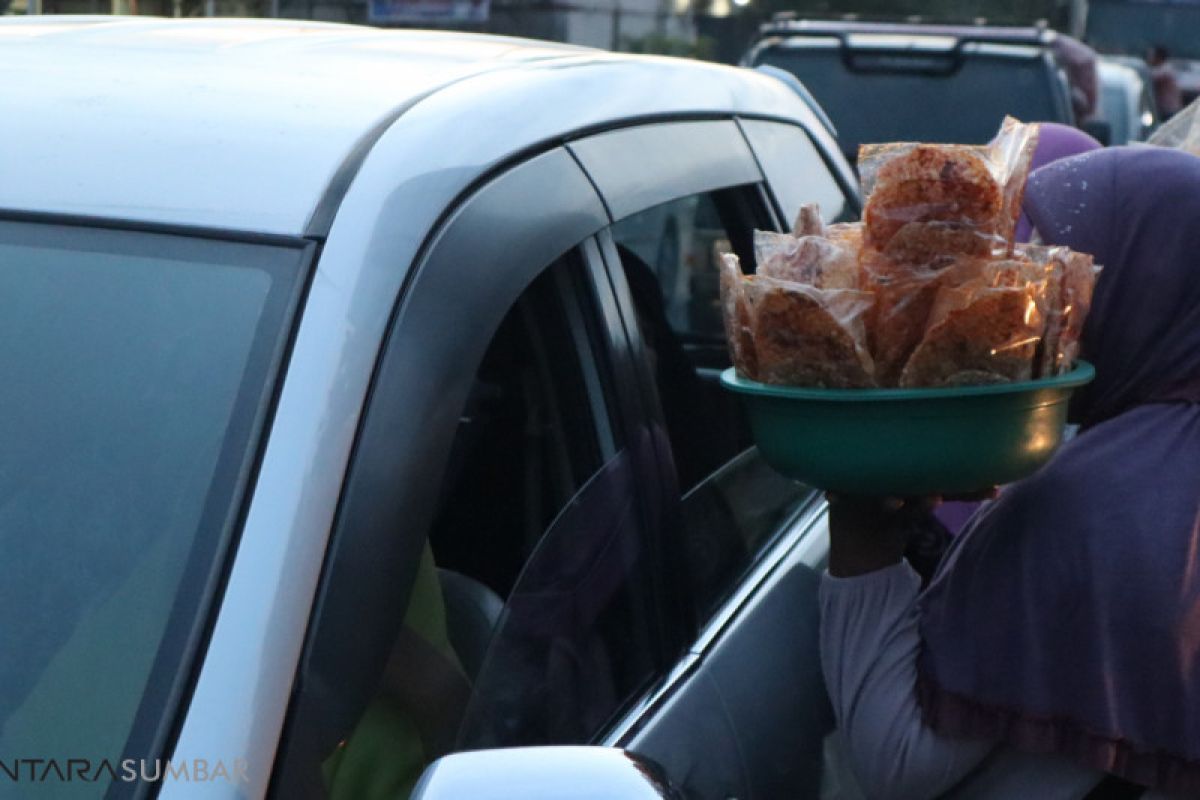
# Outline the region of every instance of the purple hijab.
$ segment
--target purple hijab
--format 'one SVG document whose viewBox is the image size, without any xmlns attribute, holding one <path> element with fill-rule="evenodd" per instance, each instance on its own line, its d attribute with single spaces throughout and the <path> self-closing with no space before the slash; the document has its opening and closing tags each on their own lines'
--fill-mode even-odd
<svg viewBox="0 0 1200 800">
<path fill-rule="evenodd" d="M 1056 123 L 1041 123 L 1035 152 L 1032 160 L 1031 169 L 1035 170 L 1056 161 L 1102 148 L 1101 144 L 1090 135 L 1074 127 Z M 1017 242 L 1029 242 L 1034 225 L 1029 218 L 1027 210 L 1023 210 L 1017 225 L 1015 237 Z"/>
<path fill-rule="evenodd" d="M 1059 754 L 1141 784 L 1171 791 L 1200 792 L 1200 158 L 1174 150 L 1123 147 L 1097 151 L 1054 163 L 1036 172 L 1029 181 L 1025 206 L 1044 240 L 1093 254 L 1104 266 L 1082 338 L 1083 356 L 1097 367 L 1096 381 L 1077 395 L 1071 409 L 1083 430 L 1038 474 L 1007 489 L 953 543 L 922 601 L 919 696 L 927 724 L 945 735 L 993 738 L 1020 750 Z"/>
</svg>

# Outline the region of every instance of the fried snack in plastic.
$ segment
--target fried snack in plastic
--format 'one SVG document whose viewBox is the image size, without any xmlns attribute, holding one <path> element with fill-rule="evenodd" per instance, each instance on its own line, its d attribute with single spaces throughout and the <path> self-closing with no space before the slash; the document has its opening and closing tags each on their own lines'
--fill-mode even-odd
<svg viewBox="0 0 1200 800">
<path fill-rule="evenodd" d="M 732 361 L 738 373 L 750 379 L 757 379 L 758 367 L 754 346 L 751 311 L 746 293 L 746 287 L 750 279 L 742 273 L 737 255 L 725 252 L 721 258 L 720 294 L 726 338 Z"/>
<path fill-rule="evenodd" d="M 1020 245 L 1017 252 L 1043 268 L 1047 282 L 1045 297 L 1045 324 L 1042 343 L 1035 358 L 1034 377 L 1050 377 L 1068 371 L 1073 367 L 1078 354 L 1080 336 L 1089 310 L 1098 268 L 1094 266 L 1092 257 L 1060 246 Z"/>
<path fill-rule="evenodd" d="M 865 332 L 862 316 L 871 303 L 870 294 L 855 290 L 823 290 L 757 275 L 745 288 L 751 311 L 759 380 L 766 383 L 829 388 L 866 388 L 874 386 L 873 365 L 865 344 Z"/>
<path fill-rule="evenodd" d="M 1007 117 L 995 139 L 986 146 L 901 143 L 882 145 L 865 145 L 860 148 L 859 164 L 863 187 L 868 196 L 864 215 L 867 245 L 898 259 L 919 262 L 936 255 L 982 255 L 998 246 L 1009 251 L 1037 138 L 1037 125 L 1025 125 Z M 917 223 L 918 227 L 908 229 L 901 243 L 892 246 L 892 241 L 903 228 Z"/>
<path fill-rule="evenodd" d="M 858 250 L 819 236 L 800 236 L 756 230 L 753 236 L 759 275 L 808 285 L 818 289 L 853 289 L 858 287 Z"/>
<path fill-rule="evenodd" d="M 1080 341 L 1087 316 L 1091 308 L 1095 284 L 1100 270 L 1090 255 L 1067 249 L 1064 265 L 1063 313 L 1065 317 L 1065 323 L 1059 345 L 1053 374 L 1060 374 L 1073 368 L 1079 354 Z"/>
<path fill-rule="evenodd" d="M 982 233 L 972 226 L 954 222 L 936 222 L 911 222 L 900 227 L 887 243 L 883 253 L 897 262 L 913 264 L 928 264 L 939 259 L 953 259 L 958 256 L 986 257 L 1003 255 L 1008 245 L 999 235 Z"/>
<path fill-rule="evenodd" d="M 836 223 L 826 227 L 825 232 L 825 237 L 832 242 L 858 253 L 862 250 L 864 234 L 862 222 L 852 222 L 850 223 Z"/>
<path fill-rule="evenodd" d="M 817 203 L 802 204 L 792 231 L 793 235 L 797 237 L 810 236 L 825 236 L 826 229 Z"/>
<path fill-rule="evenodd" d="M 1003 228 L 1004 194 L 993 173 L 986 147 L 900 143 L 891 145 L 864 145 L 860 150 L 860 162 L 865 176 L 873 173 L 874 177 L 864 212 L 867 245 L 884 253 L 893 237 L 908 224 L 936 222 L 949 223 L 985 236 L 999 235 Z M 924 252 L 936 251 L 936 245 L 930 244 Z"/>
<path fill-rule="evenodd" d="M 1046 281 L 1027 281 L 1018 276 L 1029 274 L 1028 267 L 1038 268 L 1029 262 L 1013 262 L 1010 266 L 994 269 L 1001 265 L 991 264 L 979 278 L 968 283 L 941 287 L 930 315 L 930 327 L 903 369 L 898 385 L 908 388 L 969 385 L 979 383 L 1029 380 L 1032 376 L 1035 354 L 1041 341 L 1044 327 L 1043 306 Z"/>
<path fill-rule="evenodd" d="M 1148 138 L 1147 143 L 1151 145 L 1179 149 L 1200 156 L 1200 97 L 1168 119 Z"/>
<path fill-rule="evenodd" d="M 939 291 L 946 284 L 960 283 L 969 279 L 971 271 L 977 269 L 978 260 L 966 257 L 944 259 L 940 258 L 928 264 L 918 265 L 905 264 L 880 253 L 869 251 L 863 253 L 862 272 L 863 287 L 875 296 L 875 303 L 868 316 L 868 340 L 876 368 L 876 376 L 880 386 L 895 386 L 906 363 L 926 332 L 930 315 Z"/>
<path fill-rule="evenodd" d="M 1003 239 L 1011 245 L 1021 212 L 1023 197 L 1040 133 L 1040 127 L 1037 123 L 1025 124 L 1010 116 L 1005 116 L 999 134 L 987 145 L 997 180 L 1003 188 L 1003 227 L 998 232 Z"/>
</svg>

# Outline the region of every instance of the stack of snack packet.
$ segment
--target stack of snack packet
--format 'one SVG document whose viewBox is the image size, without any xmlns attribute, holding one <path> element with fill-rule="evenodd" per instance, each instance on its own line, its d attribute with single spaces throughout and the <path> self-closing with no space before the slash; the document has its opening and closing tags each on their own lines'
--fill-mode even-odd
<svg viewBox="0 0 1200 800">
<path fill-rule="evenodd" d="M 989 146 L 902 144 L 862 146 L 859 163 L 867 199 L 862 222 L 824 226 L 815 205 L 803 208 L 792 234 L 755 232 L 756 275 L 744 275 L 736 255 L 722 256 L 722 302 L 732 359 L 740 374 L 766 383 L 831 388 L 960 386 L 1024 380 L 1058 374 L 1072 368 L 1096 273 L 1090 257 L 1064 248 L 1013 244 L 1013 235 L 1038 129 L 1008 118 Z"/>
</svg>

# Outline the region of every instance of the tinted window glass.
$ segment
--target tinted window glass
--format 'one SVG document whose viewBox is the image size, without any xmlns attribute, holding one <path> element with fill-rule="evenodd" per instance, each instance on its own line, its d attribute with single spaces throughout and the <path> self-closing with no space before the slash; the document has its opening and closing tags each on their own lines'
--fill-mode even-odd
<svg viewBox="0 0 1200 800">
<path fill-rule="evenodd" d="M 505 317 L 484 358 L 460 420 L 444 482 L 441 507 L 430 536 L 438 565 L 474 577 L 506 597 L 547 528 L 586 482 L 616 453 L 616 441 L 609 418 L 600 369 L 590 349 L 588 320 L 576 297 L 582 289 L 581 263 L 572 255 L 545 271 Z"/>
<path fill-rule="evenodd" d="M 653 673 L 658 662 L 658 636 L 647 545 L 650 540 L 630 448 L 648 444 L 628 441 L 612 424 L 608 374 L 603 349 L 592 345 L 599 335 L 579 259 L 573 255 L 550 267 L 524 294 L 502 324 L 478 372 L 476 389 L 459 425 L 442 508 L 430 536 L 438 567 L 484 584 L 506 601 L 480 664 L 466 667 L 473 680 L 471 700 L 456 746 L 467 747 L 586 742 Z"/>
<path fill-rule="evenodd" d="M 783 46 L 768 47 L 757 56 L 757 62 L 777 66 L 795 74 L 814 95 L 836 126 L 839 142 L 847 158 L 856 159 L 858 146 L 863 143 L 902 141 L 985 143 L 993 137 L 1006 113 L 1025 121 L 1069 121 L 1068 110 L 1057 100 L 1057 74 L 1033 48 L 1009 48 L 1018 51 L 1007 57 L 981 54 L 976 46 L 968 45 L 960 68 L 946 74 L 922 74 L 920 70 L 944 70 L 946 55 L 872 54 L 870 50 L 854 51 L 858 70 L 848 71 L 836 46 Z"/>
<path fill-rule="evenodd" d="M 735 251 L 748 271 L 754 270 L 752 232 L 755 227 L 769 227 L 755 187 L 747 187 L 682 198 L 618 222 L 612 229 L 654 378 L 683 499 L 682 545 L 692 587 L 693 609 L 702 620 L 733 586 L 810 490 L 782 479 L 764 465 L 753 445 L 739 400 L 719 386 L 719 373 L 730 365 L 719 306 L 718 252 Z M 678 251 L 660 244 L 678 235 Z"/>
<path fill-rule="evenodd" d="M 499 325 L 479 366 L 456 432 L 436 516 L 400 628 L 375 696 L 344 743 L 331 755 L 321 754 L 328 793 L 337 800 L 366 800 L 407 797 L 426 763 L 458 748 L 588 742 L 662 667 L 662 645 L 649 562 L 654 525 L 639 497 L 642 487 L 635 474 L 639 446 L 614 421 L 610 373 L 590 283 L 581 256 L 573 251 L 552 264 L 527 288 Z"/>
<path fill-rule="evenodd" d="M 752 233 L 758 198 L 753 189 L 744 191 L 732 190 L 684 197 L 647 210 L 614 224 L 612 231 L 634 304 L 641 334 L 652 362 L 682 490 L 688 490 L 750 444 L 748 428 L 738 402 L 719 387 L 719 372 L 729 365 L 720 307 L 718 262 L 720 252 L 736 251 L 747 266 L 753 263 Z"/>
<path fill-rule="evenodd" d="M 174 684 L 218 545 L 236 516 L 235 489 L 249 456 L 274 354 L 279 350 L 299 269 L 299 251 L 148 234 L 0 223 L 0 375 L 0 533 L 0 643 L 0 755 L 46 758 L 120 759 L 127 744 L 139 758 L 162 720 L 167 689 Z M 103 781 L 86 787 L 85 796 L 104 795 Z"/>
<path fill-rule="evenodd" d="M 648 571 L 648 535 L 638 507 L 633 455 L 623 448 L 566 506 L 541 541 L 509 597 L 477 680 L 458 746 L 465 749 L 520 745 L 586 743 L 655 674 L 658 639 Z"/>
<path fill-rule="evenodd" d="M 763 461 L 756 450 L 752 448 L 733 460 L 688 493 L 682 500 L 683 521 L 687 534 L 685 538 L 687 560 L 695 594 L 695 603 L 702 619 L 707 618 L 735 584 L 752 560 L 814 495 L 813 489 L 779 475 Z"/>
</svg>

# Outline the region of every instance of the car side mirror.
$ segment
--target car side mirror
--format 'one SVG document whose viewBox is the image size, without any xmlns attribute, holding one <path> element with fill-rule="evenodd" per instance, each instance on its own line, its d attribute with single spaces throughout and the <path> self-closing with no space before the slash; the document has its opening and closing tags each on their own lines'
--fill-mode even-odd
<svg viewBox="0 0 1200 800">
<path fill-rule="evenodd" d="M 1090 135 L 1106 147 L 1111 144 L 1112 132 L 1111 124 L 1106 120 L 1093 118 L 1088 120 L 1082 124 L 1081 129 Z"/>
<path fill-rule="evenodd" d="M 615 748 L 584 746 L 552 746 L 486 750 L 457 753 L 438 759 L 426 769 L 411 796 L 411 800 L 585 800 L 680 800 L 680 795 L 674 791 L 656 765 L 631 753 Z"/>
</svg>

